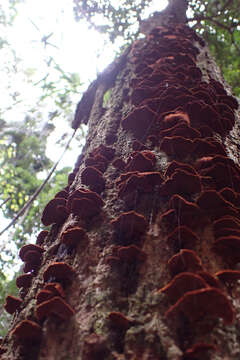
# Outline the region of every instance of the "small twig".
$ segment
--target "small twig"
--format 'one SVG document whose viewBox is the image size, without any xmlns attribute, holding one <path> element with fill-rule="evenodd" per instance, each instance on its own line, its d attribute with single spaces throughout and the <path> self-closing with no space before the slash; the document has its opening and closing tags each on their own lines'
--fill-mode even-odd
<svg viewBox="0 0 240 360">
<path fill-rule="evenodd" d="M 6 204 L 11 198 L 11 196 L 10 196 L 2 202 L 0 206 L 1 209 L 5 203 Z"/>
<path fill-rule="evenodd" d="M 13 225 L 17 222 L 17 221 L 25 212 L 30 206 L 37 197 L 42 190 L 45 186 L 51 177 L 57 167 L 59 163 L 63 157 L 67 149 L 68 149 L 73 138 L 75 136 L 76 130 L 75 130 L 72 135 L 67 144 L 63 152 L 58 160 L 54 165 L 47 176 L 43 182 L 28 201 L 16 215 L 10 223 L 0 232 L 0 236 L 6 231 Z"/>
</svg>

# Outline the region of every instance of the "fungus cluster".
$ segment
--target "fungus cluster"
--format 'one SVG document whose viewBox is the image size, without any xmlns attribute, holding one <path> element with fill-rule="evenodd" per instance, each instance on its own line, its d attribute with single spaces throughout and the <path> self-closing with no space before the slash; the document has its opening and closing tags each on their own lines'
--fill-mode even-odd
<svg viewBox="0 0 240 360">
<path fill-rule="evenodd" d="M 200 320 L 206 314 L 211 318 L 222 318 L 227 325 L 234 321 L 234 310 L 226 292 L 221 286 L 221 282 L 231 284 L 239 278 L 239 270 L 229 269 L 220 269 L 214 275 L 207 271 L 194 248 L 200 248 L 204 242 L 196 229 L 206 224 L 212 228 L 215 239 L 209 247 L 231 267 L 240 262 L 240 238 L 239 201 L 240 197 L 239 178 L 239 168 L 227 155 L 223 139 L 232 129 L 235 123 L 235 111 L 238 107 L 238 102 L 224 90 L 223 86 L 209 75 L 209 83 L 203 80 L 201 71 L 197 66 L 197 57 L 199 50 L 205 44 L 189 28 L 181 26 L 166 29 L 161 27 L 153 30 L 148 37 L 149 42 L 136 42 L 132 49 L 131 61 L 136 74 L 131 83 L 133 90 L 131 96 L 133 110 L 122 119 L 122 128 L 144 144 L 148 144 L 154 153 L 163 152 L 168 160 L 168 165 L 159 182 L 157 191 L 164 205 L 159 215 L 159 224 L 167 233 L 166 242 L 176 253 L 169 259 L 168 266 L 173 279 L 157 292 L 166 294 L 172 304 L 165 314 L 168 318 L 181 313 L 191 322 Z M 123 173 L 117 182 L 119 194 L 125 201 L 129 201 L 130 195 L 139 188 L 143 192 L 141 173 L 139 168 L 122 166 Z M 184 360 L 199 353 L 214 348 L 212 344 L 197 343 L 184 352 Z M 197 48 L 193 44 L 193 39 L 198 42 Z M 156 166 L 150 170 L 160 171 Z"/>
</svg>

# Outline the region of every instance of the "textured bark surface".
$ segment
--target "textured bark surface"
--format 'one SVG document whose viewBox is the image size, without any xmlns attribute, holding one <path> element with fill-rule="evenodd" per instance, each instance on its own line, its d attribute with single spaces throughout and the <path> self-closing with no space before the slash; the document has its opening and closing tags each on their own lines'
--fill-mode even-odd
<svg viewBox="0 0 240 360">
<path fill-rule="evenodd" d="M 67 213 L 56 207 L 54 211 L 62 214 L 62 218 L 54 224 L 41 245 L 44 249 L 42 263 L 28 290 L 22 293 L 23 303 L 14 317 L 12 327 L 2 345 L 2 359 L 76 360 L 107 359 L 149 360 L 204 359 L 240 359 L 239 296 L 239 286 L 237 281 L 221 282 L 214 274 L 224 269 L 238 269 L 238 255 L 231 257 L 238 246 L 226 257 L 230 245 L 223 245 L 223 253 L 212 250 L 218 238 L 213 223 L 225 216 L 239 220 L 240 175 L 238 150 L 239 122 L 235 109 L 237 105 L 233 98 L 227 96 L 228 89 L 221 76 L 205 45 L 187 26 L 182 26 L 156 29 L 147 37 L 134 43 L 122 63 L 114 83 L 111 88 L 109 101 L 105 104 L 103 99 L 107 89 L 106 84 L 98 84 L 88 122 L 89 131 L 85 147 L 66 188 L 68 198 L 79 188 L 90 189 L 98 192 L 104 202 L 104 207 L 92 216 L 86 216 L 88 205 L 79 210 L 76 203 Z M 63 283 L 67 302 L 74 310 L 75 314 L 64 321 L 56 312 L 39 321 L 36 316 L 36 295 L 44 286 L 44 272 L 51 262 L 67 262 L 74 270 L 74 276 Z M 199 288 L 205 291 L 210 289 L 216 298 L 209 296 L 205 302 L 196 296 L 193 302 L 166 315 L 172 305 L 194 290 L 198 294 L 199 290 L 195 281 L 192 289 L 184 289 L 189 285 L 183 284 L 174 295 L 175 300 L 171 302 L 171 296 L 163 289 L 174 277 L 168 266 L 169 259 L 185 248 L 202 262 L 190 267 L 182 251 L 176 272 L 187 272 L 204 284 Z M 26 318 L 41 325 L 42 335 L 33 347 L 30 340 L 21 341 L 14 333 L 15 326 Z M 211 190 L 217 195 L 225 187 L 232 188 L 236 201 L 224 202 L 227 196 L 219 198 L 216 206 L 205 205 L 200 200 L 204 191 Z M 79 238 L 78 244 L 70 247 L 62 243 L 63 233 L 75 226 L 85 229 L 87 236 Z M 220 154 L 220 163 L 225 165 L 227 156 L 229 160 L 227 167 L 229 174 L 203 171 L 217 163 L 216 157 L 211 164 L 211 158 Z M 195 240 L 191 242 L 186 234 L 181 238 L 179 226 L 185 226 L 195 234 Z M 92 175 L 83 175 L 89 165 L 101 171 Z M 118 216 L 133 210 L 126 222 Z M 173 160 L 178 161 L 170 176 L 169 165 Z M 188 210 L 186 200 L 199 209 Z M 172 239 L 168 237 L 175 229 L 177 235 Z M 240 239 L 239 230 L 236 225 L 236 238 Z M 205 140 L 197 147 L 196 139 Z M 130 172 L 125 178 L 120 176 Z"/>
</svg>

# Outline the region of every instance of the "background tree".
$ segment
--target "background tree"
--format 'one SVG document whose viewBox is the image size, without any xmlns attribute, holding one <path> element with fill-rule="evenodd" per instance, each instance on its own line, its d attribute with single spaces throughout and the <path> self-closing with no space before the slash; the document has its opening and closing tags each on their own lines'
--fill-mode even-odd
<svg viewBox="0 0 240 360">
<path fill-rule="evenodd" d="M 68 185 L 50 201 L 43 211 L 42 220 L 44 226 L 52 225 L 49 232 L 37 238 L 37 246 L 24 246 L 20 254 L 28 273 L 17 278 L 21 299 L 8 298 L 6 307 L 10 312 L 17 311 L 11 329 L 2 344 L 3 359 L 51 358 L 64 359 L 136 359 L 156 358 L 176 359 L 199 358 L 211 350 L 213 358 L 239 358 L 238 325 L 234 318 L 238 316 L 237 293 L 234 283 L 240 276 L 237 266 L 239 259 L 239 211 L 238 207 L 240 170 L 237 156 L 238 144 L 233 141 L 237 137 L 239 122 L 234 120 L 238 102 L 229 93 L 228 87 L 222 85 L 223 80 L 203 41 L 178 18 L 174 5 L 184 5 L 185 0 L 173 2 L 158 18 L 164 20 L 164 27 L 154 29 L 147 37 L 133 43 L 89 88 L 80 101 L 73 124 L 74 128 L 88 121 L 89 129 L 85 147 L 69 177 Z"/>
</svg>

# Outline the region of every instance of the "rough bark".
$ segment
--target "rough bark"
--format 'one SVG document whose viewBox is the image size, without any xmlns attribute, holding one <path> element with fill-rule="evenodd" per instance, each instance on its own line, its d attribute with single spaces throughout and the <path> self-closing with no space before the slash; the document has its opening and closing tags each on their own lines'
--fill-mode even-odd
<svg viewBox="0 0 240 360">
<path fill-rule="evenodd" d="M 20 290 L 23 302 L 14 316 L 12 326 L 2 345 L 2 359 L 76 360 L 107 359 L 132 360 L 169 359 L 240 359 L 239 336 L 239 290 L 237 282 L 231 275 L 214 275 L 223 269 L 236 270 L 234 275 L 237 279 L 240 257 L 237 253 L 239 238 L 239 202 L 240 182 L 237 102 L 231 95 L 204 43 L 191 29 L 184 25 L 156 28 L 145 38 L 135 42 L 123 56 L 115 69 L 95 84 L 95 89 L 80 108 L 80 115 L 87 108 L 89 130 L 85 147 L 69 179 L 65 194 L 58 194 L 56 198 L 74 198 L 76 189 L 89 189 L 99 194 L 105 204 L 87 217 L 91 201 L 79 208 L 77 202 L 68 200 L 68 211 L 63 208 L 64 200 L 52 204 L 54 225 L 43 241 L 37 240 L 44 250 L 41 266 L 35 270 L 31 286 L 26 290 Z M 63 285 L 67 302 L 74 310 L 74 315 L 64 320 L 53 311 L 40 320 L 36 315 L 36 295 L 47 283 L 57 280 Z M 41 335 L 31 347 L 31 336 L 24 340 L 13 332 L 24 318 L 41 325 Z M 74 271 L 72 278 L 66 281 L 52 277 L 46 278 L 46 269 L 53 262 L 66 262 Z M 224 216 L 231 216 L 232 226 L 224 226 L 224 236 L 231 236 L 228 244 L 215 245 L 220 236 L 216 224 Z M 80 226 L 87 234 L 79 237 L 77 244 L 66 245 L 62 243 L 67 231 Z M 180 277 L 180 289 L 167 291 L 166 285 Z M 173 268 L 169 267 L 169 260 L 181 251 L 180 263 Z M 107 105 L 103 103 L 104 95 L 111 85 L 111 95 Z M 191 265 L 185 256 L 186 252 L 192 256 L 192 261 L 201 261 Z M 215 197 L 216 206 L 207 202 L 211 195 Z M 125 223 L 122 215 L 131 212 Z M 75 129 L 79 124 L 79 117 L 74 123 Z M 221 171 L 213 167 L 220 163 Z M 170 308 L 175 302 L 181 305 Z M 189 277 L 184 283 L 184 274 Z M 184 301 L 190 299 L 186 307 Z M 184 229 L 188 232 L 181 235 Z M 232 245 L 233 238 L 237 241 Z"/>
</svg>

